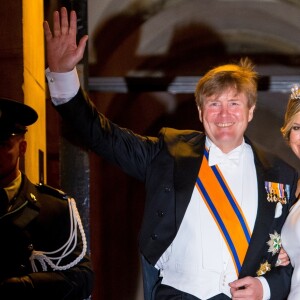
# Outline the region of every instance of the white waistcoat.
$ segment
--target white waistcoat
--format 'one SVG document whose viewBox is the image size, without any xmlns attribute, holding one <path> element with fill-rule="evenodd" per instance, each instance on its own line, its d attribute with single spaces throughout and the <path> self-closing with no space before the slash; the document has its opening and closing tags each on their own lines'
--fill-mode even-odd
<svg viewBox="0 0 300 300">
<path fill-rule="evenodd" d="M 207 299 L 220 293 L 224 293 L 231 297 L 230 292 L 229 283 L 237 279 L 236 271 L 227 247 L 219 230 L 216 224 L 199 193 L 196 187 L 195 187 L 188 207 L 178 232 L 173 242 L 158 261 L 156 266 L 160 271 L 162 277 L 162 283 L 193 295 L 201 299 Z M 257 211 L 257 186 L 256 173 L 252 151 L 249 145 L 243 143 L 238 151 L 242 151 L 237 165 L 226 159 L 218 165 L 225 179 L 230 187 L 246 218 L 251 232 L 253 229 Z"/>
</svg>

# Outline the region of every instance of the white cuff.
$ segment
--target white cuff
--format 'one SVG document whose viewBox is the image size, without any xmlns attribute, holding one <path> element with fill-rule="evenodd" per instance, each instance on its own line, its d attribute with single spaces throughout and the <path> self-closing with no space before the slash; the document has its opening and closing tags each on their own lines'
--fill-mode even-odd
<svg viewBox="0 0 300 300">
<path fill-rule="evenodd" d="M 52 101 L 54 105 L 59 105 L 67 102 L 74 97 L 77 93 L 80 87 L 79 77 L 78 76 L 76 66 L 72 71 L 64 73 L 51 72 L 49 68 L 46 69 L 46 76 L 48 83 L 49 90 Z"/>
<path fill-rule="evenodd" d="M 271 298 L 271 294 L 269 285 L 266 279 L 262 276 L 258 277 L 255 277 L 260 280 L 263 288 L 263 296 L 262 300 L 269 300 Z"/>
</svg>

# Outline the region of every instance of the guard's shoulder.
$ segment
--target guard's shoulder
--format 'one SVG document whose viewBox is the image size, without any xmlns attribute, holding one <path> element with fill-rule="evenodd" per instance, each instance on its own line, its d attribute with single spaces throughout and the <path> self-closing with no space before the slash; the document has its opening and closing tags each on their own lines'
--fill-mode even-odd
<svg viewBox="0 0 300 300">
<path fill-rule="evenodd" d="M 45 184 L 41 183 L 37 184 L 36 185 L 37 190 L 41 193 L 47 194 L 52 196 L 58 198 L 65 200 L 67 200 L 69 197 L 66 193 L 61 190 L 55 188 Z"/>
</svg>

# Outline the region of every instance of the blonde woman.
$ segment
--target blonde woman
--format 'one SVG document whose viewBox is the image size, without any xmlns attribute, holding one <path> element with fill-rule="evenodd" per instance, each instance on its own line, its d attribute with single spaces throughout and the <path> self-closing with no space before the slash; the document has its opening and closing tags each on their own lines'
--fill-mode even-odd
<svg viewBox="0 0 300 300">
<path fill-rule="evenodd" d="M 282 231 L 282 246 L 286 251 L 290 258 L 291 263 L 294 268 L 292 279 L 291 288 L 288 300 L 296 300 L 300 299 L 300 266 L 299 262 L 300 252 L 300 201 L 298 201 L 292 208 L 284 225 Z M 294 153 L 300 160 L 300 88 L 297 86 L 292 89 L 291 95 L 286 110 L 284 124 L 281 130 L 283 136 L 286 140 Z M 299 200 L 300 186 L 300 181 L 299 179 L 296 194 Z"/>
</svg>

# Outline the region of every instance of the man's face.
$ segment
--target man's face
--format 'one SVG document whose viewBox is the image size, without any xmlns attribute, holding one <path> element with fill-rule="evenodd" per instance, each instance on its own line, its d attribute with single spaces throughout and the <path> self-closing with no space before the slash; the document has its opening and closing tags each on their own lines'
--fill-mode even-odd
<svg viewBox="0 0 300 300">
<path fill-rule="evenodd" d="M 293 151 L 300 160 L 300 113 L 298 113 L 295 117 L 295 119 L 294 119 L 290 133 L 290 138 L 289 143 L 290 141 L 290 146 Z"/>
<path fill-rule="evenodd" d="M 0 141 L 0 186 L 4 186 L 14 180 L 17 175 L 19 171 L 19 158 L 25 154 L 26 150 L 26 142 L 23 137 L 19 136 L 12 136 L 5 141 Z"/>
<path fill-rule="evenodd" d="M 199 108 L 199 116 L 200 120 L 203 124 L 205 131 L 207 135 L 217 147 L 219 147 L 226 154 L 241 144 L 243 140 L 243 136 L 248 124 L 252 119 L 255 106 L 248 108 L 248 100 L 245 93 L 237 93 L 236 89 L 230 88 L 217 95 L 213 95 L 209 97 L 205 98 L 202 109 Z"/>
</svg>

